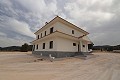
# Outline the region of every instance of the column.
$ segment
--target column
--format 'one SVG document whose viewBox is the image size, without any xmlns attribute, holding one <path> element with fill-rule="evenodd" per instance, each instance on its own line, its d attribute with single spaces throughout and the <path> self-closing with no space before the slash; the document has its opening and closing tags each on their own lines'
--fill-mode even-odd
<svg viewBox="0 0 120 80">
<path fill-rule="evenodd" d="M 80 41 L 80 50 L 82 53 L 82 49 L 83 45 L 82 47 L 82 41 Z"/>
<path fill-rule="evenodd" d="M 86 43 L 86 52 L 88 52 L 88 43 Z"/>
</svg>

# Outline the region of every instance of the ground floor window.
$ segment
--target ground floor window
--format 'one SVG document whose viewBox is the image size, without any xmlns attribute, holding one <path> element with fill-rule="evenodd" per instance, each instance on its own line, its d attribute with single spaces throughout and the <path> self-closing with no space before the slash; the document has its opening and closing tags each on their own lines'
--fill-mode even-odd
<svg viewBox="0 0 120 80">
<path fill-rule="evenodd" d="M 73 43 L 73 46 L 76 46 L 76 43 Z"/>
<path fill-rule="evenodd" d="M 43 49 L 45 49 L 45 43 L 43 43 Z"/>
<path fill-rule="evenodd" d="M 82 46 L 85 47 L 85 45 Z"/>
<path fill-rule="evenodd" d="M 50 41 L 49 46 L 50 44 L 49 48 L 52 49 L 53 47 L 53 41 Z"/>
<path fill-rule="evenodd" d="M 36 46 L 36 49 L 38 49 L 38 43 Z"/>
</svg>

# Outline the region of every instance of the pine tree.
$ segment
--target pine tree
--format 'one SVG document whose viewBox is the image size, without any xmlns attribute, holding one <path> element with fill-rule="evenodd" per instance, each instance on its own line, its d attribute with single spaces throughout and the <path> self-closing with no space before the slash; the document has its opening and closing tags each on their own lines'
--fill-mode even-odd
<svg viewBox="0 0 120 80">
<path fill-rule="evenodd" d="M 27 52 L 29 47 L 30 46 L 26 43 L 25 42 L 23 46 L 22 44 L 21 51 L 22 52 Z"/>
</svg>

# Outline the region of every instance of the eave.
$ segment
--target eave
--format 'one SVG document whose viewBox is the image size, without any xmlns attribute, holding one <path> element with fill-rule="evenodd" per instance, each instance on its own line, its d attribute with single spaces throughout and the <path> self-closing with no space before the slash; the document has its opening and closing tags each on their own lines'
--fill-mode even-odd
<svg viewBox="0 0 120 80">
<path fill-rule="evenodd" d="M 65 33 L 58 31 L 56 31 L 43 37 L 39 39 L 35 40 L 31 42 L 33 44 L 40 41 L 53 38 L 56 37 L 60 37 L 69 39 L 77 41 L 83 40 L 81 41 L 87 41 L 87 40 L 82 39 L 83 36 L 79 37 L 76 37 Z M 88 41 L 88 42 L 89 42 L 90 41 Z"/>
<path fill-rule="evenodd" d="M 39 33 L 39 32 L 45 28 L 50 26 L 56 22 L 60 22 L 66 25 L 71 26 L 71 27 L 76 29 L 77 30 L 78 30 L 83 33 L 87 35 L 90 34 L 88 32 L 80 28 L 68 21 L 58 16 L 56 16 L 56 17 L 46 24 L 44 26 L 34 33 L 35 34 Z"/>
</svg>

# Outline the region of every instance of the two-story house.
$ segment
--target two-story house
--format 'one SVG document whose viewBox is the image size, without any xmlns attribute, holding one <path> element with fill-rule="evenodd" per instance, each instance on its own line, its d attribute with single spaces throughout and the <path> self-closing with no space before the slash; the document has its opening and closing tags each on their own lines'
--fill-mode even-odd
<svg viewBox="0 0 120 80">
<path fill-rule="evenodd" d="M 87 35 L 89 34 L 89 33 L 78 27 L 62 18 L 58 16 L 57 15 L 54 19 L 47 23 L 46 21 L 46 23 L 43 27 L 36 32 L 35 31 L 36 39 L 37 40 L 32 41 L 33 47 L 33 52 L 31 53 L 35 54 L 39 54 L 45 56 L 49 56 L 49 54 L 50 54 L 55 57 L 67 57 L 67 56 L 69 57 L 73 55 L 77 52 L 86 52 L 90 51 L 88 49 L 88 44 L 91 44 L 91 42 Z"/>
</svg>

